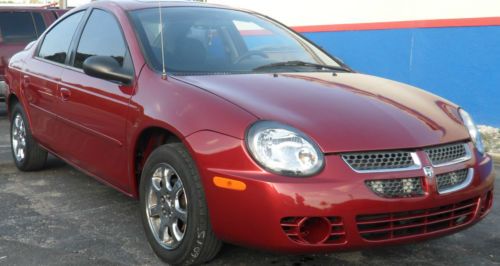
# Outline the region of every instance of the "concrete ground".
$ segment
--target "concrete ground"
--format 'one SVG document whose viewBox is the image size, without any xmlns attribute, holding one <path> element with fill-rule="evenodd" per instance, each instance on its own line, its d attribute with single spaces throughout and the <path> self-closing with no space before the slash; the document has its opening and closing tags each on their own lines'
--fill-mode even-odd
<svg viewBox="0 0 500 266">
<path fill-rule="evenodd" d="M 161 265 L 146 242 L 138 214 L 138 203 L 133 200 L 81 173 L 55 158 L 51 158 L 47 170 L 34 173 L 22 173 L 16 170 L 11 159 L 8 134 L 8 124 L 3 103 L 0 103 L 0 265 Z M 225 244 L 220 254 L 210 265 L 363 265 L 367 264 L 374 265 L 500 265 L 500 206 L 498 202 L 500 195 L 500 189 L 498 185 L 495 194 L 497 200 L 492 213 L 483 221 L 470 229 L 451 236 L 414 244 L 324 255 L 308 255 L 296 256 L 278 255 Z M 500 165 L 496 165 L 496 171 L 500 174 Z"/>
</svg>

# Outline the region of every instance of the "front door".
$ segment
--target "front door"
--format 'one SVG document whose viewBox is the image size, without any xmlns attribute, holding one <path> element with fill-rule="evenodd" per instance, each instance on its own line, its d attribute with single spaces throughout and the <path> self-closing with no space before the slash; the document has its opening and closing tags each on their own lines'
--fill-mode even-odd
<svg viewBox="0 0 500 266">
<path fill-rule="evenodd" d="M 114 16 L 107 12 L 99 9 L 93 9 L 83 30 L 79 41 L 76 45 L 76 52 L 70 68 L 64 70 L 62 74 L 60 90 L 62 105 L 61 113 L 67 122 L 65 131 L 68 136 L 66 146 L 65 157 L 77 165 L 116 187 L 128 192 L 128 171 L 126 143 L 126 121 L 129 110 L 129 103 L 134 87 L 88 76 L 82 70 L 84 60 L 91 56 L 111 56 L 126 70 L 133 72 L 133 68 L 130 56 L 119 25 Z"/>
</svg>

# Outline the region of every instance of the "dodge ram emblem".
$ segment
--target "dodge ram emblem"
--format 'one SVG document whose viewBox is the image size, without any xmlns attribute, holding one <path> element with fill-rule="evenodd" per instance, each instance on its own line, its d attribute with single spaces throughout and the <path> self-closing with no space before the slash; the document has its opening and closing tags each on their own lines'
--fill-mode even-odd
<svg viewBox="0 0 500 266">
<path fill-rule="evenodd" d="M 425 167 L 423 168 L 425 176 L 429 178 L 433 178 L 434 176 L 434 171 L 432 167 Z"/>
</svg>

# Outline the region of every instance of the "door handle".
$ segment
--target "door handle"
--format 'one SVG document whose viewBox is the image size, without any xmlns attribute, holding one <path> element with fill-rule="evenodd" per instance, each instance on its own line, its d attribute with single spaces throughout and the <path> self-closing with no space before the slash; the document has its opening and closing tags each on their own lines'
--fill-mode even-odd
<svg viewBox="0 0 500 266">
<path fill-rule="evenodd" d="M 22 82 L 23 81 L 24 88 L 25 87 L 29 86 L 30 82 L 31 82 L 30 77 L 29 75 L 24 75 L 23 78 Z"/>
<path fill-rule="evenodd" d="M 64 101 L 68 101 L 71 96 L 71 91 L 69 89 L 65 88 L 60 88 L 60 95 L 62 100 Z"/>
</svg>

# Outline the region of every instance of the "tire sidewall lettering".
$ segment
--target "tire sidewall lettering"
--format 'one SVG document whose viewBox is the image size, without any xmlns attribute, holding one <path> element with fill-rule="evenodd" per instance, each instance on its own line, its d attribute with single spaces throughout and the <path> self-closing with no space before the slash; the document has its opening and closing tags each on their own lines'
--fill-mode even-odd
<svg viewBox="0 0 500 266">
<path fill-rule="evenodd" d="M 200 254 L 206 237 L 206 233 L 204 230 L 200 230 L 198 227 L 197 232 L 197 238 L 190 254 L 193 259 L 196 259 Z"/>
</svg>

